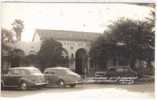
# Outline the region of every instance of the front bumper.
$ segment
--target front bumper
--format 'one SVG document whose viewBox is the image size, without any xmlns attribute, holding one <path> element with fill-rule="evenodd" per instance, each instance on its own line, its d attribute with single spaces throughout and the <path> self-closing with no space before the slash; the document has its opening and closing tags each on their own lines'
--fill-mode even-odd
<svg viewBox="0 0 157 100">
<path fill-rule="evenodd" d="M 33 85 L 37 86 L 41 86 L 49 84 L 47 83 L 36 83 Z"/>
</svg>

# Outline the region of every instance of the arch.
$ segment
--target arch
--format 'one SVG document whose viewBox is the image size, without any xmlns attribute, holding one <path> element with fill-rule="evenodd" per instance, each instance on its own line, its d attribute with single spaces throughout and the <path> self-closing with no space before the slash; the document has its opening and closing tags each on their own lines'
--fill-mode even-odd
<svg viewBox="0 0 157 100">
<path fill-rule="evenodd" d="M 75 64 L 75 72 L 83 76 L 85 75 L 85 70 L 87 67 L 87 62 L 88 58 L 87 51 L 83 48 L 81 48 L 76 51 Z"/>
<path fill-rule="evenodd" d="M 65 48 L 61 48 L 62 52 L 62 56 L 67 57 L 69 57 L 68 52 Z"/>
</svg>

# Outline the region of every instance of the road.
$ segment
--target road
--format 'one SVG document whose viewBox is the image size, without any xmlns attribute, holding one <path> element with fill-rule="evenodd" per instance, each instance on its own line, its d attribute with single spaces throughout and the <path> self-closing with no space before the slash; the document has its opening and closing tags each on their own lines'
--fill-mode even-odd
<svg viewBox="0 0 157 100">
<path fill-rule="evenodd" d="M 73 88 L 50 88 L 36 89 L 24 91 L 16 90 L 2 90 L 1 94 L 1 98 L 0 100 L 36 100 L 34 99 L 39 100 L 155 100 L 154 91 L 154 84 L 152 83 L 144 83 L 146 84 L 130 85 L 124 85 L 98 84 L 90 84 L 78 85 L 77 87 Z"/>
</svg>

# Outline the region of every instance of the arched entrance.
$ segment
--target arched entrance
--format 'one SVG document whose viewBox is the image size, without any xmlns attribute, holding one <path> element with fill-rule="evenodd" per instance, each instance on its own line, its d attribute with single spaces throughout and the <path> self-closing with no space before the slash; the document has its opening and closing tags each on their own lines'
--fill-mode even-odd
<svg viewBox="0 0 157 100">
<path fill-rule="evenodd" d="M 88 58 L 87 53 L 85 49 L 81 48 L 82 49 L 78 49 L 76 52 L 75 62 L 76 70 L 75 68 L 76 73 L 81 74 L 79 75 L 85 76 L 85 71 L 87 67 L 87 62 Z"/>
</svg>

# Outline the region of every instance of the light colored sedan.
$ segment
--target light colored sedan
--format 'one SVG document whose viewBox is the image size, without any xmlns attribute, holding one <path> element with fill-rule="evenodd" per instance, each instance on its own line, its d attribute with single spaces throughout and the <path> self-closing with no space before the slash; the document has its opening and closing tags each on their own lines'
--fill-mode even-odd
<svg viewBox="0 0 157 100">
<path fill-rule="evenodd" d="M 77 84 L 81 82 L 81 78 L 80 75 L 79 75 L 76 73 L 75 73 L 69 69 L 68 68 L 60 67 L 52 67 L 54 68 L 49 68 L 45 69 L 44 73 L 45 77 L 48 82 L 48 85 L 56 84 L 57 86 L 62 87 L 66 87 L 68 85 L 71 87 L 75 87 L 76 85 Z"/>
</svg>

